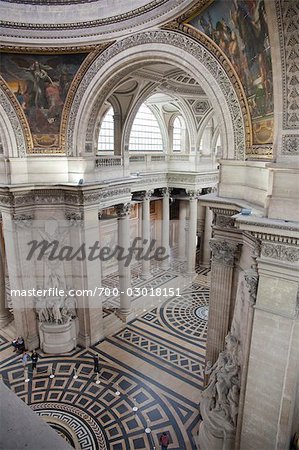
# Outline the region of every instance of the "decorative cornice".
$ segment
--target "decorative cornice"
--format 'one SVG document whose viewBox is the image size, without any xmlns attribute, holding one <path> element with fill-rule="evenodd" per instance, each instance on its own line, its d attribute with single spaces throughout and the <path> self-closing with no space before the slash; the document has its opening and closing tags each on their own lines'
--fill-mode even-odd
<svg viewBox="0 0 299 450">
<path fill-rule="evenodd" d="M 83 211 L 66 211 L 65 214 L 66 221 L 67 220 L 71 222 L 75 222 L 82 221 L 84 217 L 84 215 Z"/>
<path fill-rule="evenodd" d="M 273 259 L 294 263 L 299 261 L 299 247 L 282 245 L 283 244 L 264 243 L 263 241 L 261 251 L 261 256 Z"/>
<path fill-rule="evenodd" d="M 62 30 L 71 30 L 88 28 L 92 28 L 100 26 L 123 22 L 129 19 L 139 16 L 148 12 L 167 2 L 169 0 L 154 0 L 145 5 L 128 12 L 114 16 L 82 22 L 54 23 L 30 23 L 32 24 L 27 23 L 8 21 L 0 21 L 1 26 L 5 28 L 9 28 L 37 30 L 53 30 L 57 29 Z"/>
<path fill-rule="evenodd" d="M 212 261 L 221 264 L 226 265 L 231 267 L 233 266 L 238 253 L 240 249 L 241 244 L 217 239 L 212 237 L 209 242 L 212 253 Z"/>
</svg>

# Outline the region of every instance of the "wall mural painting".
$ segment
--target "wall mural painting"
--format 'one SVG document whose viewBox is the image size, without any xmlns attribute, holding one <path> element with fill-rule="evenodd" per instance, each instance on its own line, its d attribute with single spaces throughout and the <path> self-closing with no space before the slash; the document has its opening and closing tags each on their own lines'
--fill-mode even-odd
<svg viewBox="0 0 299 450">
<path fill-rule="evenodd" d="M 191 25 L 203 32 L 213 39 L 229 58 L 240 78 L 247 96 L 253 124 L 253 138 L 255 144 L 273 143 L 273 87 L 272 68 L 267 19 L 265 9 L 264 0 L 215 0 L 203 13 L 189 21 Z"/>
<path fill-rule="evenodd" d="M 43 55 L 37 54 L 16 54 L 0 53 L 0 73 L 16 97 L 22 108 L 28 121 L 32 136 L 34 148 L 55 148 L 59 147 L 59 134 L 62 112 L 65 100 L 71 83 L 80 66 L 86 55 L 82 54 Z"/>
</svg>

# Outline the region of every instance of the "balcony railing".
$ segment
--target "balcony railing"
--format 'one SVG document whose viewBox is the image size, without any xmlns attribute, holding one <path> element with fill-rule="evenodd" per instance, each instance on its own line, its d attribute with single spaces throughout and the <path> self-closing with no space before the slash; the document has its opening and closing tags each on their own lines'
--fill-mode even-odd
<svg viewBox="0 0 299 450">
<path fill-rule="evenodd" d="M 122 157 L 120 156 L 110 155 L 112 156 L 98 156 L 95 161 L 95 164 L 96 168 L 103 167 L 121 166 L 122 164 Z"/>
</svg>

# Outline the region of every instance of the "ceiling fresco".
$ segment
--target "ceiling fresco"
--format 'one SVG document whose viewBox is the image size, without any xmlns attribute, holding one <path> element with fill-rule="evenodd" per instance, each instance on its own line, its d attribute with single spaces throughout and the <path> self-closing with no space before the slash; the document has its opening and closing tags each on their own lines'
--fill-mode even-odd
<svg viewBox="0 0 299 450">
<path fill-rule="evenodd" d="M 189 23 L 212 38 L 215 42 L 228 57 L 235 69 L 243 85 L 247 97 L 253 124 L 253 139 L 255 144 L 264 144 L 273 142 L 273 79 L 267 19 L 265 9 L 264 0 L 215 0 L 204 12 L 192 19 Z"/>
<path fill-rule="evenodd" d="M 86 55 L 86 54 L 43 55 L 37 54 L 16 54 L 0 53 L 0 73 L 17 99 L 25 115 L 31 131 L 34 148 L 59 148 L 59 133 L 63 108 L 71 83 Z"/>
</svg>

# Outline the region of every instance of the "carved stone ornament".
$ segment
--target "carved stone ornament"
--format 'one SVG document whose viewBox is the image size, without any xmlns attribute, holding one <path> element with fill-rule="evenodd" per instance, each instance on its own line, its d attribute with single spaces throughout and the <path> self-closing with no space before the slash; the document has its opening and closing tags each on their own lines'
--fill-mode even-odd
<svg viewBox="0 0 299 450">
<path fill-rule="evenodd" d="M 244 277 L 249 294 L 250 304 L 252 305 L 256 303 L 256 299 L 258 286 L 258 282 L 259 278 L 258 273 L 254 270 L 249 270 L 245 272 Z"/>
<path fill-rule="evenodd" d="M 167 196 L 169 197 L 171 193 L 171 188 L 165 187 L 161 189 L 161 192 L 163 197 L 167 197 Z"/>
<path fill-rule="evenodd" d="M 144 191 L 142 194 L 143 201 L 144 200 L 149 200 L 152 195 L 154 191 L 152 190 L 146 190 L 148 191 Z"/>
<path fill-rule="evenodd" d="M 291 156 L 295 156 L 299 155 L 299 135 L 290 135 L 286 136 L 283 136 L 283 145 L 282 154 Z"/>
<path fill-rule="evenodd" d="M 236 243 L 233 243 L 212 238 L 209 242 L 212 253 L 212 261 L 218 263 L 227 265 L 232 266 L 234 265 L 235 257 L 236 257 L 240 247 L 240 244 Z"/>
<path fill-rule="evenodd" d="M 66 220 L 70 221 L 72 223 L 78 222 L 83 220 L 84 216 L 84 213 L 80 211 L 66 211 L 65 216 Z"/>
<path fill-rule="evenodd" d="M 208 362 L 206 372 L 209 376 L 209 381 L 207 386 L 202 393 L 202 399 L 200 405 L 200 411 L 203 420 L 200 425 L 198 437 L 198 441 L 200 448 L 232 448 L 225 445 L 216 447 L 212 439 L 233 439 L 235 434 L 238 412 L 240 385 L 240 345 L 238 340 L 233 334 L 229 333 L 225 339 L 225 350 L 220 353 L 216 362 L 212 367 Z M 208 444 L 206 440 L 208 435 L 212 438 Z"/>
<path fill-rule="evenodd" d="M 202 190 L 186 190 L 187 195 L 188 195 L 190 200 L 194 199 L 194 200 L 199 198 L 201 191 Z"/>
<path fill-rule="evenodd" d="M 26 131 L 24 127 L 24 123 L 22 123 L 16 111 L 17 103 L 13 107 L 12 100 L 9 96 L 13 97 L 13 94 L 11 94 L 6 84 L 1 82 L 0 85 L 0 103 L 6 114 L 9 121 L 14 134 L 14 137 L 16 141 L 18 152 L 18 157 L 25 157 L 28 148 L 30 144 L 30 139 L 28 135 L 28 130 Z M 13 156 L 12 154 L 7 156 Z"/>
<path fill-rule="evenodd" d="M 215 225 L 221 228 L 233 228 L 234 226 L 235 221 L 229 216 L 220 214 L 216 214 L 216 221 Z"/>
<path fill-rule="evenodd" d="M 234 151 L 236 159 L 244 159 L 246 145 L 245 138 L 246 132 L 243 119 L 243 112 L 234 85 L 225 70 L 217 59 L 205 46 L 188 36 L 178 32 L 162 30 L 153 30 L 131 35 L 111 45 L 98 56 L 86 72 L 77 90 L 71 108 L 67 128 L 67 154 L 73 154 L 74 144 L 74 133 L 76 120 L 86 91 L 92 82 L 98 75 L 99 69 L 109 62 L 114 57 L 131 48 L 146 44 L 160 44 L 171 45 L 186 52 L 186 59 L 188 54 L 198 59 L 205 67 L 216 81 L 225 97 L 230 112 L 234 135 Z M 116 84 L 127 74 L 131 73 L 132 68 L 131 66 L 109 79 L 103 86 L 95 100 L 89 120 L 88 128 L 86 136 L 86 142 L 92 142 L 92 134 L 95 128 L 99 110 L 102 104 Z"/>
<path fill-rule="evenodd" d="M 298 75 L 299 53 L 298 39 L 299 29 L 299 23 L 298 19 L 299 11 L 299 6 L 298 1 L 290 0 L 276 0 L 276 9 L 280 41 L 280 46 L 282 66 L 283 108 L 283 129 L 298 129 L 299 125 L 299 113 L 298 90 Z M 283 154 L 289 154 L 289 150 L 284 145 Z M 285 145 L 289 145 L 290 140 L 286 138 Z M 291 149 L 294 149 L 293 144 Z M 298 151 L 294 154 L 299 154 Z"/>
<path fill-rule="evenodd" d="M 131 209 L 132 207 L 131 203 L 124 203 L 126 204 L 122 204 L 115 206 L 116 212 L 119 218 L 127 217 L 130 216 Z"/>
<path fill-rule="evenodd" d="M 267 243 L 263 243 L 261 252 L 262 256 L 275 259 L 289 262 L 294 263 L 299 261 L 299 248 L 297 247 L 293 247 L 280 244 Z"/>
</svg>

